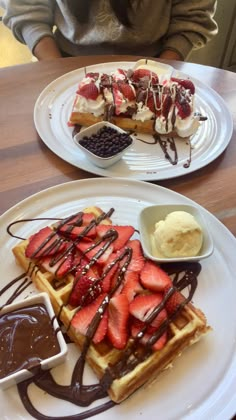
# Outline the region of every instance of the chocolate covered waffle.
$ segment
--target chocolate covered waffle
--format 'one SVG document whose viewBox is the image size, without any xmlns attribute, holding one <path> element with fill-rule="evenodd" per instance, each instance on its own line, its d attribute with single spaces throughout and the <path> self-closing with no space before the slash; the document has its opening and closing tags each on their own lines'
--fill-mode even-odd
<svg viewBox="0 0 236 420">
<path fill-rule="evenodd" d="M 156 134 L 172 136 L 177 136 L 185 138 L 190 136 L 196 132 L 200 124 L 202 116 L 195 112 L 195 107 L 194 103 L 195 95 L 195 87 L 193 82 L 189 79 L 185 79 L 172 77 L 170 73 L 158 75 L 158 63 L 147 59 L 145 65 L 141 59 L 141 63 L 137 62 L 133 69 L 119 69 L 109 74 L 102 72 L 87 72 L 79 84 L 74 101 L 72 111 L 70 117 L 70 123 L 85 126 L 89 126 L 101 121 L 107 120 L 128 131 L 150 134 Z"/>
<path fill-rule="evenodd" d="M 128 397 L 141 386 L 156 379 L 157 375 L 165 368 L 187 347 L 194 343 L 209 329 L 204 314 L 190 303 L 197 285 L 197 276 L 200 270 L 200 264 L 193 264 L 173 266 L 169 265 L 167 269 L 163 269 L 144 257 L 139 239 L 132 239 L 135 232 L 134 226 L 120 226 L 112 224 L 111 216 L 114 210 L 110 209 L 107 213 L 96 207 L 90 207 L 79 213 L 57 222 L 51 226 L 47 226 L 14 247 L 13 251 L 17 260 L 31 278 L 37 289 L 48 293 L 57 316 L 64 325 L 68 336 L 79 346 L 81 353 L 77 367 L 82 374 L 86 360 L 99 378 L 99 384 L 90 391 L 87 385 L 84 389 L 81 378 L 80 390 L 87 405 L 95 399 L 108 394 L 115 403 L 120 402 Z M 184 297 L 181 291 L 188 288 L 188 296 Z"/>
</svg>

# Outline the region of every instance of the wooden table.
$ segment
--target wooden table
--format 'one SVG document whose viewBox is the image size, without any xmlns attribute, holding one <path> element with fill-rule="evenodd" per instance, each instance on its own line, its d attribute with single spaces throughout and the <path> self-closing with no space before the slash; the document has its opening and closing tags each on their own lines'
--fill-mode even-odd
<svg viewBox="0 0 236 420">
<path fill-rule="evenodd" d="M 1 129 L 0 154 L 1 181 L 0 186 L 0 214 L 26 197 L 48 187 L 72 180 L 95 177 L 94 175 L 74 167 L 61 159 L 49 150 L 39 137 L 34 126 L 33 117 L 34 104 L 41 91 L 52 81 L 66 72 L 95 63 L 117 61 L 135 61 L 134 57 L 120 56 L 96 56 L 90 57 L 66 58 L 43 62 L 39 62 L 0 69 L 0 125 Z M 223 97 L 233 116 L 234 122 L 234 130 L 232 139 L 225 152 L 209 165 L 191 174 L 174 179 L 158 182 L 158 184 L 180 193 L 194 200 L 207 209 L 223 222 L 232 233 L 236 236 L 236 190 L 235 186 L 236 178 L 236 74 L 227 71 L 195 64 L 178 62 L 171 62 L 173 66 L 181 71 L 199 79 L 219 93 Z"/>
</svg>

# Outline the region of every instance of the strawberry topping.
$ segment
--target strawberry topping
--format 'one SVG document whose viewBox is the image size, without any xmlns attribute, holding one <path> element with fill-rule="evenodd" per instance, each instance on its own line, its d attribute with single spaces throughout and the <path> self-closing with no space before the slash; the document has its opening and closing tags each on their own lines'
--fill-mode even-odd
<svg viewBox="0 0 236 420">
<path fill-rule="evenodd" d="M 130 226 L 126 226 L 108 225 L 101 225 L 97 226 L 97 232 L 98 236 L 102 238 L 109 230 L 114 229 L 118 234 L 117 238 L 116 240 L 112 242 L 113 250 L 115 251 L 120 249 L 125 246 L 125 245 L 129 239 L 130 239 L 133 234 L 135 230 L 134 227 Z"/>
<path fill-rule="evenodd" d="M 49 227 L 45 227 L 35 234 L 30 237 L 29 242 L 26 249 L 25 254 L 27 258 L 39 258 L 45 256 L 53 255 L 60 252 L 64 249 L 65 245 L 58 235 Z"/>
<path fill-rule="evenodd" d="M 163 270 L 152 261 L 148 260 L 146 260 L 143 268 L 141 271 L 140 276 L 141 284 L 146 288 L 154 292 L 164 292 L 166 289 L 166 287 L 170 287 L 172 284 L 170 277 L 166 274 L 167 273 Z"/>
<path fill-rule="evenodd" d="M 86 275 L 81 275 L 75 283 L 75 284 L 69 299 L 69 303 L 73 306 L 85 306 L 93 302 L 102 292 L 102 286 L 101 281 L 98 281 L 94 278 L 89 277 L 85 274 Z"/>
<path fill-rule="evenodd" d="M 181 86 L 185 89 L 190 91 L 193 96 L 195 92 L 195 87 L 193 83 L 193 82 L 188 79 L 180 79 L 172 77 L 171 80 L 178 83 Z"/>
<path fill-rule="evenodd" d="M 97 87 L 93 81 L 89 82 L 91 83 L 87 83 L 80 85 L 78 90 L 77 93 L 82 96 L 86 98 L 87 99 L 96 100 L 99 94 L 98 88 Z"/>
<path fill-rule="evenodd" d="M 129 308 L 129 303 L 127 297 L 121 294 L 112 297 L 109 303 L 108 312 L 108 329 L 107 334 L 109 339 L 115 348 L 122 349 L 126 346 L 128 338 L 128 330 Z"/>
</svg>

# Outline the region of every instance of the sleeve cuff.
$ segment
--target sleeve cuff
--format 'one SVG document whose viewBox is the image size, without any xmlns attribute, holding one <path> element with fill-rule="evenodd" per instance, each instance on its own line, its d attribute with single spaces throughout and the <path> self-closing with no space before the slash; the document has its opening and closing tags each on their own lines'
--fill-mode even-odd
<svg viewBox="0 0 236 420">
<path fill-rule="evenodd" d="M 50 25 L 40 23 L 36 23 L 32 24 L 26 25 L 22 28 L 22 37 L 24 41 L 28 46 L 32 53 L 36 45 L 40 40 L 41 39 L 46 36 L 50 36 L 53 37 L 53 34 Z"/>
<path fill-rule="evenodd" d="M 179 53 L 184 61 L 194 48 L 192 43 L 183 35 L 176 35 L 174 36 L 169 38 L 163 43 L 163 47 L 162 50 L 171 50 L 176 52 Z M 202 47 L 202 42 L 201 45 Z"/>
</svg>

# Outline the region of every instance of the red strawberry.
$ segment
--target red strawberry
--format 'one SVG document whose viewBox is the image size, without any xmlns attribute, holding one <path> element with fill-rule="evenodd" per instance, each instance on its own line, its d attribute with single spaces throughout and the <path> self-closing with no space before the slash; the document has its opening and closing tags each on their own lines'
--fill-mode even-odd
<svg viewBox="0 0 236 420">
<path fill-rule="evenodd" d="M 120 83 L 119 82 L 118 87 L 120 91 L 123 95 L 128 101 L 134 101 L 136 96 L 134 88 L 132 88 L 132 86 L 127 83 Z"/>
<path fill-rule="evenodd" d="M 25 252 L 26 258 L 39 258 L 45 256 L 53 255 L 60 252 L 65 248 L 65 244 L 53 230 L 49 227 L 45 227 L 35 234 L 30 237 L 29 242 L 26 248 Z"/>
<path fill-rule="evenodd" d="M 95 220 L 95 217 L 93 213 L 79 213 L 73 217 L 68 219 L 67 222 L 67 224 L 71 224 L 79 226 L 86 226 L 90 224 L 91 222 Z"/>
<path fill-rule="evenodd" d="M 120 249 L 125 246 L 125 245 L 130 238 L 133 234 L 135 230 L 134 227 L 130 226 L 126 226 L 106 225 L 100 225 L 98 226 L 97 227 L 97 232 L 98 236 L 102 238 L 110 229 L 114 229 L 118 234 L 118 238 L 113 242 L 112 241 L 113 250 L 115 251 Z"/>
<path fill-rule="evenodd" d="M 97 227 L 93 226 L 89 230 L 87 226 L 74 226 L 71 224 L 64 224 L 59 230 L 59 232 L 63 233 L 66 236 L 74 240 L 78 239 L 80 237 L 84 239 L 82 240 L 86 240 L 88 238 L 95 238 L 96 236 L 96 228 Z"/>
<path fill-rule="evenodd" d="M 152 291 L 157 292 L 164 292 L 167 286 L 169 287 L 173 284 L 170 278 L 164 270 L 163 270 L 152 261 L 150 260 L 146 260 L 146 261 L 142 270 L 141 269 L 140 278 L 141 284 L 146 288 Z"/>
<path fill-rule="evenodd" d="M 86 98 L 87 99 L 96 100 L 99 94 L 98 88 L 97 87 L 94 82 L 89 82 L 91 83 L 88 83 L 80 85 L 78 90 L 77 93 L 82 96 Z"/>
<path fill-rule="evenodd" d="M 172 100 L 170 94 L 166 94 L 168 95 L 165 95 L 162 106 L 162 115 L 163 115 L 165 119 L 167 119 L 170 111 L 170 109 L 172 105 Z"/>
<path fill-rule="evenodd" d="M 118 261 L 117 263 L 116 263 L 107 271 L 108 267 L 109 267 L 113 260 L 117 258 L 117 254 L 116 253 L 112 253 L 108 259 L 105 268 L 104 266 L 103 275 L 107 272 L 107 274 L 104 276 L 102 281 L 103 287 L 104 292 L 109 292 L 111 288 L 111 282 L 113 277 L 118 269 L 119 265 Z"/>
<path fill-rule="evenodd" d="M 135 70 L 134 71 L 132 75 L 132 79 L 134 82 L 138 82 L 145 77 L 146 77 L 151 80 L 153 84 L 157 84 L 159 81 L 157 74 L 147 69 L 141 69 L 143 68 Z"/>
<path fill-rule="evenodd" d="M 94 301 L 102 292 L 102 285 L 100 281 L 96 282 L 96 278 L 91 278 L 86 274 L 78 277 L 72 290 L 71 294 L 69 298 L 69 303 L 73 306 L 86 306 Z"/>
<path fill-rule="evenodd" d="M 105 241 L 103 241 L 97 245 L 93 244 L 94 243 L 83 241 L 81 241 L 75 246 L 90 260 L 95 257 L 97 258 L 97 262 L 102 265 L 106 263 L 107 260 L 113 251 L 113 246 L 111 245 L 104 251 L 102 251 L 103 247 L 108 243 Z M 101 252 L 101 256 L 99 256 L 100 250 Z"/>
<path fill-rule="evenodd" d="M 183 295 L 178 291 L 176 290 L 168 299 L 165 304 L 165 307 L 169 315 L 173 314 L 177 308 L 185 299 Z M 168 291 L 170 287 L 167 286 L 165 289 L 165 296 Z"/>
<path fill-rule="evenodd" d="M 58 255 L 43 257 L 40 261 L 40 265 L 47 271 L 52 273 L 56 275 L 56 277 L 61 278 L 65 276 L 70 270 L 72 268 L 73 262 L 73 257 L 71 253 L 67 253 L 64 257 L 56 256 Z"/>
<path fill-rule="evenodd" d="M 126 247 L 130 247 L 132 250 L 132 258 L 128 268 L 129 271 L 135 271 L 140 272 L 142 269 L 144 265 L 145 261 L 140 241 L 136 239 L 137 240 L 131 240 L 127 242 Z"/>
<path fill-rule="evenodd" d="M 163 295 L 160 293 L 156 293 L 154 294 L 144 295 L 140 295 L 136 296 L 130 304 L 129 306 L 129 310 L 130 314 L 141 321 L 145 322 L 153 312 L 154 309 L 162 303 L 163 299 Z M 160 313 L 155 317 L 151 324 L 153 326 L 158 328 L 162 322 L 167 318 L 165 309 L 162 309 Z"/>
<path fill-rule="evenodd" d="M 143 289 L 140 283 L 139 278 L 139 273 L 137 272 L 131 271 L 127 271 L 124 278 L 124 284 L 121 293 L 126 295 L 127 298 L 130 303 L 134 298 L 136 294 L 143 292 Z"/>
<path fill-rule="evenodd" d="M 176 99 L 175 103 L 178 110 L 178 112 L 179 116 L 183 119 L 188 117 L 191 113 L 191 109 L 190 105 L 188 101 L 184 96 L 179 94 L 180 95 L 176 95 Z"/>
<path fill-rule="evenodd" d="M 98 310 L 104 299 L 106 295 L 102 293 L 95 301 L 79 310 L 72 319 L 71 324 L 76 330 L 79 333 L 85 336 L 92 321 L 98 312 Z M 106 334 L 107 330 L 107 325 L 108 321 L 107 310 L 101 316 L 98 327 L 93 337 L 93 342 L 98 343 L 103 340 Z"/>
<path fill-rule="evenodd" d="M 99 77 L 99 73 L 97 72 L 88 72 L 90 73 L 86 73 L 86 78 L 90 78 L 96 81 Z"/>
<path fill-rule="evenodd" d="M 158 340 L 152 345 L 152 349 L 155 351 L 160 350 L 164 347 L 167 341 L 167 332 L 164 332 Z M 140 340 L 141 343 L 145 345 L 152 336 L 154 331 L 152 332 L 145 332 L 143 336 Z M 136 326 L 132 324 L 131 327 L 131 333 L 134 338 L 135 338 L 141 329 L 137 328 Z M 151 331 L 151 327 L 149 330 Z"/>
<path fill-rule="evenodd" d="M 120 294 L 112 297 L 109 303 L 108 312 L 108 327 L 107 334 L 109 339 L 114 347 L 118 349 L 122 349 L 126 346 L 128 338 L 128 330 L 129 308 L 129 304 L 127 299 L 125 295 Z"/>
<path fill-rule="evenodd" d="M 175 82 L 176 82 L 187 90 L 191 90 L 190 91 L 193 96 L 195 92 L 195 87 L 193 83 L 193 82 L 188 79 L 181 79 L 173 77 L 170 79 Z"/>
</svg>

